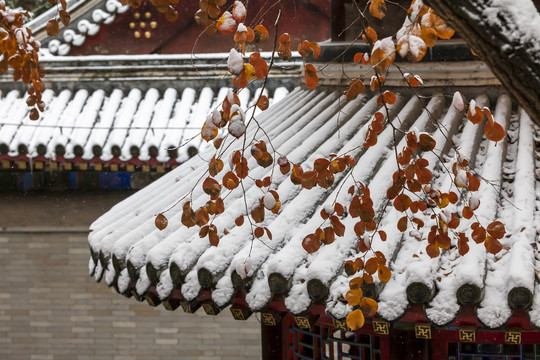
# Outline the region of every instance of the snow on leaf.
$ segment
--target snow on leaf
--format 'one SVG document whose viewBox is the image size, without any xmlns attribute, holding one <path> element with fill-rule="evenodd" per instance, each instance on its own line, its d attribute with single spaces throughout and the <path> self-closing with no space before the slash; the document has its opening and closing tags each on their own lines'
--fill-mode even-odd
<svg viewBox="0 0 540 360">
<path fill-rule="evenodd" d="M 229 72 L 234 75 L 240 75 L 240 74 L 244 68 L 244 62 L 242 57 L 240 53 L 234 49 L 231 49 L 229 54 L 227 63 Z"/>
<path fill-rule="evenodd" d="M 453 108 L 460 112 L 464 111 L 465 107 L 465 103 L 464 102 L 463 97 L 459 91 L 456 91 L 453 96 L 452 103 Z"/>
<path fill-rule="evenodd" d="M 245 7 L 243 3 L 239 1 L 235 1 L 232 13 L 232 18 L 237 21 L 240 22 L 245 18 L 247 13 Z"/>
<path fill-rule="evenodd" d="M 374 45 L 371 55 L 371 65 L 380 73 L 384 73 L 395 59 L 395 55 L 396 49 L 391 37 L 388 37 L 381 40 L 377 41 Z"/>
<path fill-rule="evenodd" d="M 225 11 L 219 19 L 216 24 L 217 28 L 221 33 L 226 34 L 230 34 L 234 31 L 236 26 L 236 22 L 232 15 L 229 11 Z"/>
</svg>

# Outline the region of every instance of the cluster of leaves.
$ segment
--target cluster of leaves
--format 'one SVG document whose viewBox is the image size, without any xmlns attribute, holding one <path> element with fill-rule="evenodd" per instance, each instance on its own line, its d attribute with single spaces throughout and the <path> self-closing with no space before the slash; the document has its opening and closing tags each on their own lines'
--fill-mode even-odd
<svg viewBox="0 0 540 360">
<path fill-rule="evenodd" d="M 63 25 L 66 26 L 70 23 L 71 17 L 67 10 L 67 4 L 66 0 L 59 0 L 60 6 L 61 4 L 61 8 L 58 12 L 58 15 Z M 60 30 L 58 20 L 55 18 L 49 20 L 46 26 L 46 31 L 49 36 L 57 36 Z M 49 3 L 56 5 L 58 4 L 58 0 L 48 0 Z"/>
<path fill-rule="evenodd" d="M 19 80 L 28 85 L 28 93 L 27 104 L 31 109 L 29 115 L 30 119 L 35 120 L 39 119 L 39 111 L 43 112 L 45 108 L 45 104 L 42 100 L 43 87 L 42 78 L 44 75 L 44 71 L 39 62 L 38 54 L 40 47 L 39 42 L 35 40 L 30 29 L 24 26 L 24 21 L 31 16 L 27 11 L 7 9 L 3 2 L 0 2 L 0 74 L 7 72 L 10 66 L 13 70 L 13 78 L 15 82 Z"/>
<path fill-rule="evenodd" d="M 447 176 L 453 176 L 456 191 L 441 191 L 432 184 L 433 175 L 428 161 L 422 154 L 434 151 L 437 142 L 428 133 L 406 132 L 406 144 L 397 155 L 397 169 L 392 176 L 392 183 L 386 192 L 387 201 L 381 215 L 376 213 L 368 186 L 358 181 L 349 189 L 350 204 L 336 202 L 321 209 L 322 224 L 303 238 L 302 245 L 306 253 L 315 253 L 323 246 L 329 245 L 345 235 L 346 228 L 343 219 L 347 217 L 355 219 L 354 232 L 358 240 L 358 257 L 343 264 L 345 273 L 352 278 L 345 299 L 354 310 L 347 317 L 348 326 L 354 330 L 364 325 L 365 316 L 373 316 L 377 310 L 377 300 L 363 296 L 362 285 L 374 283 L 375 274 L 380 282 L 387 283 L 392 276 L 385 255 L 371 246 L 375 237 L 387 241 L 387 233 L 379 228 L 379 221 L 389 205 L 403 215 L 396 224 L 399 231 L 426 243 L 426 253 L 433 258 L 456 243 L 460 254 L 464 256 L 469 250 L 469 239 L 484 244 L 488 252 L 496 254 L 503 248 L 499 241 L 505 234 L 504 225 L 497 220 L 483 226 L 475 213 L 481 203 L 476 196 L 470 195 L 479 189 L 480 181 L 468 167 L 468 161 L 458 156 Z M 235 47 L 229 52 L 228 65 L 236 90 L 231 89 L 221 104 L 221 109 L 214 109 L 208 117 L 201 131 L 202 139 L 215 143 L 216 155 L 209 161 L 208 176 L 202 183 L 203 191 L 211 198 L 204 206 L 194 209 L 189 201 L 183 204 L 182 224 L 188 227 L 200 226 L 200 237 L 208 237 L 211 245 L 218 246 L 220 236 L 212 218 L 226 211 L 223 199 L 225 191 L 245 190 L 242 184 L 251 173 L 244 153 L 249 149 L 258 166 L 265 168 L 278 165 L 282 175 L 289 175 L 291 182 L 307 190 L 317 187 L 327 189 L 334 185 L 335 175 L 355 166 L 355 159 L 348 155 L 316 159 L 310 168 L 291 163 L 284 154 L 274 161 L 276 155 L 269 151 L 271 143 L 255 139 L 246 142 L 246 129 L 251 123 L 241 108 L 237 92 L 246 87 L 251 79 L 266 79 L 271 68 L 256 50 L 251 54 L 248 63 L 244 61 L 247 43 L 256 45 L 268 39 L 268 31 L 261 24 L 252 28 L 243 24 L 247 9 L 242 1 L 235 1 L 231 11 L 219 9 L 226 1 L 214 0 L 200 0 L 200 8 L 195 17 L 208 33 L 234 34 Z M 374 72 L 369 84 L 370 91 L 378 93 L 377 103 L 380 108 L 368 127 L 363 147 L 368 148 L 376 144 L 378 136 L 390 122 L 389 106 L 396 102 L 396 94 L 384 89 L 386 72 L 395 60 L 396 45 L 398 54 L 418 62 L 438 38 L 448 39 L 453 33 L 435 13 L 420 2 L 413 1 L 403 27 L 394 39 L 390 37 L 380 40 L 375 30 L 369 26 L 363 29 L 362 39 L 370 45 L 370 53 L 356 53 L 354 62 L 369 66 Z M 235 225 L 239 227 L 249 221 L 254 238 L 259 239 L 266 235 L 271 241 L 272 233 L 263 224 L 268 213 L 277 215 L 282 205 L 277 191 L 271 189 L 273 179 L 271 175 L 261 179 L 251 179 L 262 192 L 261 196 L 251 209 L 246 209 L 244 214 L 235 218 Z M 471 101 L 467 117 L 475 124 L 487 119 L 484 131 L 488 140 L 499 141 L 505 137 L 503 128 L 494 120 L 488 108 L 480 109 Z M 234 151 L 229 161 L 230 169 L 219 180 L 217 176 L 223 171 L 224 163 L 221 157 L 223 139 L 228 135 L 245 140 L 242 148 Z M 276 38 L 275 50 L 280 58 L 287 60 L 291 58 L 291 36 L 285 33 Z M 362 79 L 353 79 L 344 95 L 349 102 L 367 90 Z M 311 54 L 317 60 L 321 49 L 315 42 L 303 41 L 298 46 L 298 53 L 305 58 Z M 313 64 L 305 64 L 305 83 L 308 88 L 315 88 L 318 83 L 317 70 Z M 380 20 L 386 13 L 385 0 L 370 0 L 369 12 Z M 404 73 L 404 80 L 413 88 L 423 84 L 421 76 Z M 167 227 L 167 220 L 163 214 L 156 216 L 156 226 L 161 229 Z M 268 107 L 268 99 L 262 94 L 256 105 L 263 111 Z M 460 95 L 454 98 L 453 106 L 464 112 L 463 99 Z M 470 220 L 469 231 L 463 223 Z M 224 134 L 220 137 L 220 130 L 226 128 Z"/>
</svg>

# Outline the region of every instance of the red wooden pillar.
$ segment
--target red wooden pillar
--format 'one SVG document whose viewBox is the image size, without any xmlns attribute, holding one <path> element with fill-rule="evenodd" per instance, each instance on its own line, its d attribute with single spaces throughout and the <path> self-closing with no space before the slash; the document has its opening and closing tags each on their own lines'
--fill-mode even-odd
<svg viewBox="0 0 540 360">
<path fill-rule="evenodd" d="M 448 359 L 448 348 L 449 338 L 447 334 L 449 332 L 438 330 L 434 330 L 430 345 L 431 349 L 431 355 L 433 359 Z"/>
<path fill-rule="evenodd" d="M 391 359 L 390 354 L 391 353 L 389 335 L 381 335 L 380 338 L 380 347 L 381 355 L 380 359 L 383 360 L 389 360 Z"/>
<path fill-rule="evenodd" d="M 287 340 L 288 318 L 285 316 L 274 326 L 264 324 L 264 322 L 261 322 L 261 335 L 262 357 L 263 360 L 283 360 L 287 359 L 288 342 Z"/>
</svg>

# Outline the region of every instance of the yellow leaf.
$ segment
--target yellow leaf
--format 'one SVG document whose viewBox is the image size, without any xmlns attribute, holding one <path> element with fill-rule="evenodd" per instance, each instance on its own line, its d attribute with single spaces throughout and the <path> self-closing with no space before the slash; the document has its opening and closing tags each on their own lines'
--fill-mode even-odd
<svg viewBox="0 0 540 360">
<path fill-rule="evenodd" d="M 361 289 L 357 288 L 358 289 L 352 289 L 348 291 L 346 295 L 346 299 L 349 305 L 354 306 L 359 305 L 363 296 L 363 293 Z"/>
<path fill-rule="evenodd" d="M 368 298 L 363 298 L 361 304 L 361 310 L 369 316 L 374 316 L 376 313 L 378 309 L 378 304 L 374 299 Z"/>
<path fill-rule="evenodd" d="M 362 327 L 363 327 L 365 319 L 363 314 L 361 310 L 355 310 L 348 314 L 348 315 L 346 319 L 347 325 L 352 331 L 356 330 Z"/>
</svg>

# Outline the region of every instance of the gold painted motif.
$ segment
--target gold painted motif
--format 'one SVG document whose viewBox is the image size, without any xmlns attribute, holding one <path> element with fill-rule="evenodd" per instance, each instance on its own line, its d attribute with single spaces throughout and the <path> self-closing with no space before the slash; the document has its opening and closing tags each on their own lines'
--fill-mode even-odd
<svg viewBox="0 0 540 360">
<path fill-rule="evenodd" d="M 156 305 L 152 298 L 150 296 L 146 295 L 145 294 L 145 299 L 150 306 L 155 307 Z"/>
<path fill-rule="evenodd" d="M 232 308 L 231 306 L 230 310 L 232 314 L 234 319 L 239 320 L 245 320 L 244 314 L 240 308 Z"/>
<path fill-rule="evenodd" d="M 27 165 L 28 164 L 24 161 L 19 161 L 18 160 L 17 165 L 18 168 L 23 170 L 26 169 Z"/>
<path fill-rule="evenodd" d="M 311 330 L 311 325 L 308 318 L 304 316 L 295 316 L 295 321 L 297 326 L 302 329 L 307 330 Z"/>
<path fill-rule="evenodd" d="M 135 171 L 135 166 L 132 164 L 127 164 L 126 169 L 126 171 L 131 172 Z"/>
<path fill-rule="evenodd" d="M 110 171 L 117 172 L 118 170 L 118 164 L 110 164 Z"/>
<path fill-rule="evenodd" d="M 101 163 L 97 163 L 95 164 L 94 165 L 94 170 L 97 171 L 102 171 L 102 165 Z"/>
<path fill-rule="evenodd" d="M 519 332 L 506 332 L 505 335 L 505 342 L 509 343 L 510 344 L 521 344 L 521 333 Z"/>
<path fill-rule="evenodd" d="M 432 336 L 431 331 L 431 327 L 428 325 L 419 324 L 415 326 L 415 334 L 416 338 L 423 339 L 431 339 Z"/>
<path fill-rule="evenodd" d="M 38 170 L 42 170 L 44 166 L 43 167 L 43 162 L 39 161 L 34 163 L 34 168 Z"/>
<path fill-rule="evenodd" d="M 373 320 L 373 323 L 372 321 L 374 331 L 376 334 L 387 335 L 389 334 L 389 323 L 385 321 L 381 320 Z"/>
<path fill-rule="evenodd" d="M 166 310 L 172 311 L 173 309 L 169 302 L 170 301 L 165 301 L 164 300 L 163 305 Z"/>
<path fill-rule="evenodd" d="M 261 318 L 264 325 L 271 326 L 276 326 L 276 322 L 275 318 L 273 314 L 268 312 L 262 312 L 261 314 Z"/>
<path fill-rule="evenodd" d="M 208 315 L 216 315 L 216 314 L 211 304 L 205 303 L 202 304 L 202 305 L 205 311 Z"/>
<path fill-rule="evenodd" d="M 191 310 L 189 306 L 189 303 L 185 301 L 182 301 L 181 304 L 182 307 L 184 312 L 189 313 L 191 313 Z"/>
<path fill-rule="evenodd" d="M 8 160 L 2 160 L 2 168 L 6 169 L 11 167 L 10 161 Z"/>
<path fill-rule="evenodd" d="M 345 320 L 343 320 L 333 319 L 334 329 L 335 330 L 348 331 L 348 328 Z"/>
<path fill-rule="evenodd" d="M 474 329 L 459 329 L 459 340 L 462 342 L 475 342 L 476 340 L 476 333 Z"/>
</svg>

